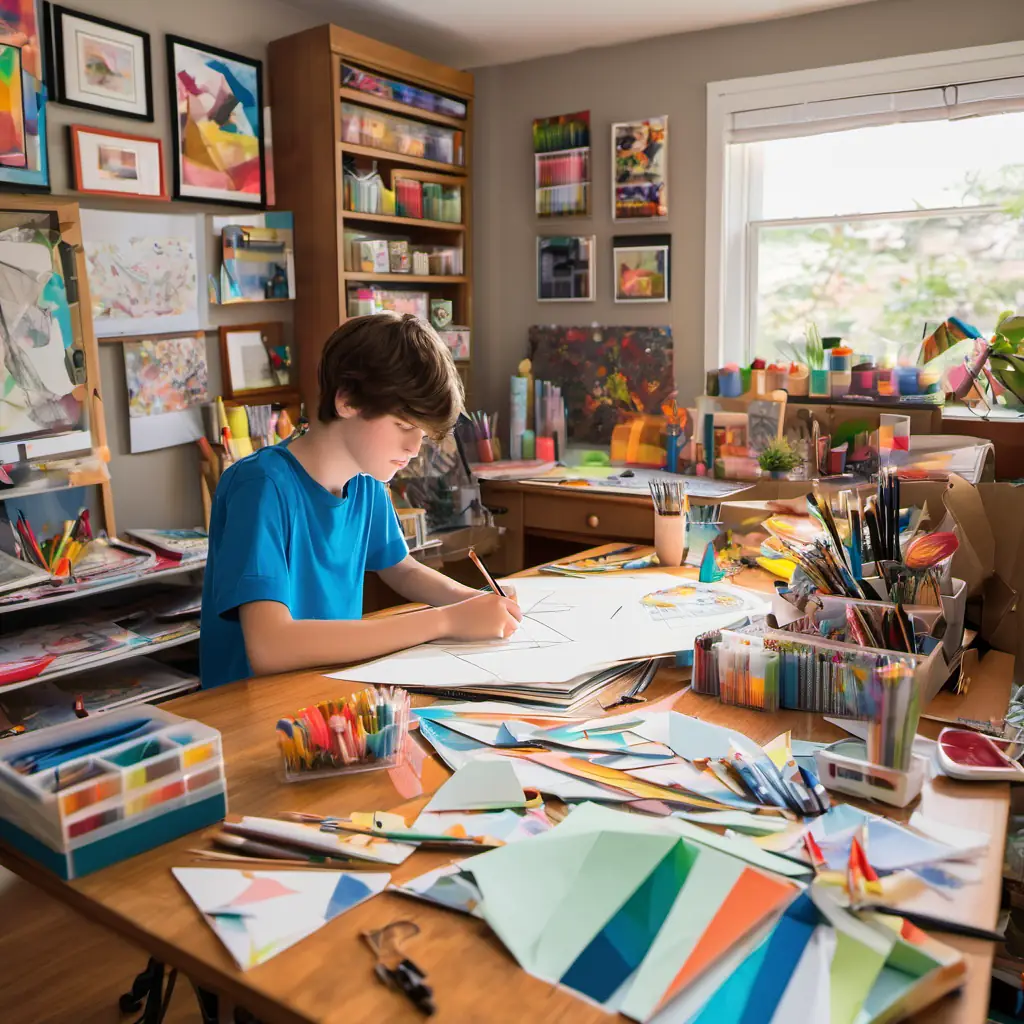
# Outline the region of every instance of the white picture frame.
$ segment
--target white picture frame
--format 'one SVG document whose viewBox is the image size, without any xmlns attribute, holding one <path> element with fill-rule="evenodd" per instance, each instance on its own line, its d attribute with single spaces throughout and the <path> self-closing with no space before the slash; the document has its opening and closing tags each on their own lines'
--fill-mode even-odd
<svg viewBox="0 0 1024 1024">
<path fill-rule="evenodd" d="M 537 237 L 536 250 L 536 297 L 538 302 L 596 302 L 596 235 L 542 235 Z M 564 260 L 569 270 L 568 279 L 563 273 L 561 282 L 555 272 L 559 249 L 564 251 Z M 557 294 L 567 289 L 558 287 L 567 283 L 569 292 L 579 291 L 581 283 L 586 294 Z"/>
</svg>

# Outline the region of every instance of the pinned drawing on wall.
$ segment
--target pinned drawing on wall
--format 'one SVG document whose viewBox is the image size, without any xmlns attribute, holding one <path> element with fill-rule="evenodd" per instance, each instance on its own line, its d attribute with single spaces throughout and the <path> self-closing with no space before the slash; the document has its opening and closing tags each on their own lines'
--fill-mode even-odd
<svg viewBox="0 0 1024 1024">
<path fill-rule="evenodd" d="M 613 428 L 636 414 L 660 415 L 661 407 L 675 392 L 672 334 L 670 327 L 651 327 L 534 325 L 529 328 L 529 348 L 534 378 L 560 383 L 566 403 L 569 440 L 584 444 L 610 444 Z"/>
<path fill-rule="evenodd" d="M 194 215 L 136 213 L 81 209 L 82 233 L 87 262 L 95 332 L 98 338 L 198 330 L 200 326 L 199 291 L 201 250 L 198 244 L 200 218 Z"/>
<path fill-rule="evenodd" d="M 669 298 L 670 276 L 670 255 L 671 235 L 613 236 L 613 258 L 615 278 L 615 302 L 667 302 Z"/>
<path fill-rule="evenodd" d="M 0 186 L 16 191 L 34 190 L 49 191 L 45 117 L 46 93 L 43 77 L 41 34 L 41 5 L 39 0 L 0 0 L 0 130 Z"/>
<path fill-rule="evenodd" d="M 612 124 L 613 194 L 613 220 L 663 218 L 668 216 L 667 173 L 667 116 Z"/>
<path fill-rule="evenodd" d="M 147 339 L 124 343 L 125 376 L 129 400 L 130 445 L 133 453 L 182 444 L 198 439 L 204 433 L 200 406 L 209 400 L 208 368 L 204 335 L 199 332 L 189 336 Z"/>
<path fill-rule="evenodd" d="M 169 81 L 172 108 L 172 150 L 175 198 L 264 207 L 266 198 L 262 79 L 262 62 L 175 36 L 166 37 Z"/>
<path fill-rule="evenodd" d="M 596 235 L 586 236 L 539 236 L 537 240 L 537 301 L 594 301 Z"/>
<path fill-rule="evenodd" d="M 75 190 L 82 192 L 162 200 L 169 200 L 164 181 L 162 144 L 159 139 L 147 138 L 72 124 L 69 129 L 72 146 Z"/>
<path fill-rule="evenodd" d="M 153 122 L 152 79 L 149 34 L 108 20 L 55 5 L 48 5 L 49 22 L 48 29 L 53 41 L 54 101 L 81 108 Z"/>
<path fill-rule="evenodd" d="M 0 441 L 10 441 L 42 435 L 86 430 L 87 424 L 84 353 L 76 346 L 57 232 L 38 230 L 38 216 L 18 216 L 22 224 L 0 231 L 0 429 Z"/>
</svg>

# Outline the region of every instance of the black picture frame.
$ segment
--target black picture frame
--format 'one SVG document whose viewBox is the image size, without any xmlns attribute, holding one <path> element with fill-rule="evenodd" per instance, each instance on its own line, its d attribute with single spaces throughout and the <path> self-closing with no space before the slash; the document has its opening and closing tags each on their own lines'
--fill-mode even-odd
<svg viewBox="0 0 1024 1024">
<path fill-rule="evenodd" d="M 44 32 L 47 44 L 50 88 L 52 101 L 71 107 L 152 123 L 154 119 L 153 84 L 151 49 L 151 38 L 149 33 L 126 25 L 60 5 L 47 2 L 44 6 Z M 99 103 L 91 103 L 69 97 L 65 63 L 66 55 L 64 26 L 63 19 L 68 16 L 90 23 L 101 29 L 106 28 L 136 37 L 141 40 L 146 113 L 126 111 Z"/>
<path fill-rule="evenodd" d="M 166 46 L 168 98 L 171 118 L 171 141 L 170 154 L 172 163 L 173 199 L 221 206 L 228 205 L 253 210 L 265 210 L 267 206 L 267 177 L 263 93 L 263 61 L 179 36 L 166 35 Z M 178 110 L 176 62 L 175 47 L 180 45 L 213 56 L 250 66 L 256 71 L 256 100 L 258 143 L 260 170 L 260 190 L 258 202 L 219 197 L 199 196 L 182 192 L 181 157 L 181 124 Z"/>
</svg>

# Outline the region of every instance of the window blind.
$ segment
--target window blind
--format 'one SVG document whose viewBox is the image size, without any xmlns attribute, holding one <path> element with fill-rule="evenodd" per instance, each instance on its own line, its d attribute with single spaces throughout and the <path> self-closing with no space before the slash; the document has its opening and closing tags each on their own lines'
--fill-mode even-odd
<svg viewBox="0 0 1024 1024">
<path fill-rule="evenodd" d="M 823 100 L 735 112 L 731 114 L 726 140 L 731 143 L 753 142 L 818 134 L 913 121 L 948 119 L 989 115 L 1024 110 L 1024 76 L 914 90 Z"/>
</svg>

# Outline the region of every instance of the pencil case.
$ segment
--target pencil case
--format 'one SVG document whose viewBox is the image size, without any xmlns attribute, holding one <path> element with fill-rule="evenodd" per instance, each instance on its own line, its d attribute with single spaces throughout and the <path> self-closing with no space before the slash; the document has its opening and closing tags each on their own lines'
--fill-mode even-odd
<svg viewBox="0 0 1024 1024">
<path fill-rule="evenodd" d="M 0 837 L 66 880 L 80 876 L 223 819 L 227 811 L 226 786 L 220 733 L 212 727 L 148 706 L 109 712 L 4 741 L 0 758 Z"/>
<path fill-rule="evenodd" d="M 407 691 L 392 686 L 365 689 L 349 696 L 322 702 L 299 710 L 294 715 L 281 718 L 277 724 L 277 735 L 285 781 L 293 782 L 395 767 L 403 763 L 410 718 L 410 699 Z"/>
</svg>

